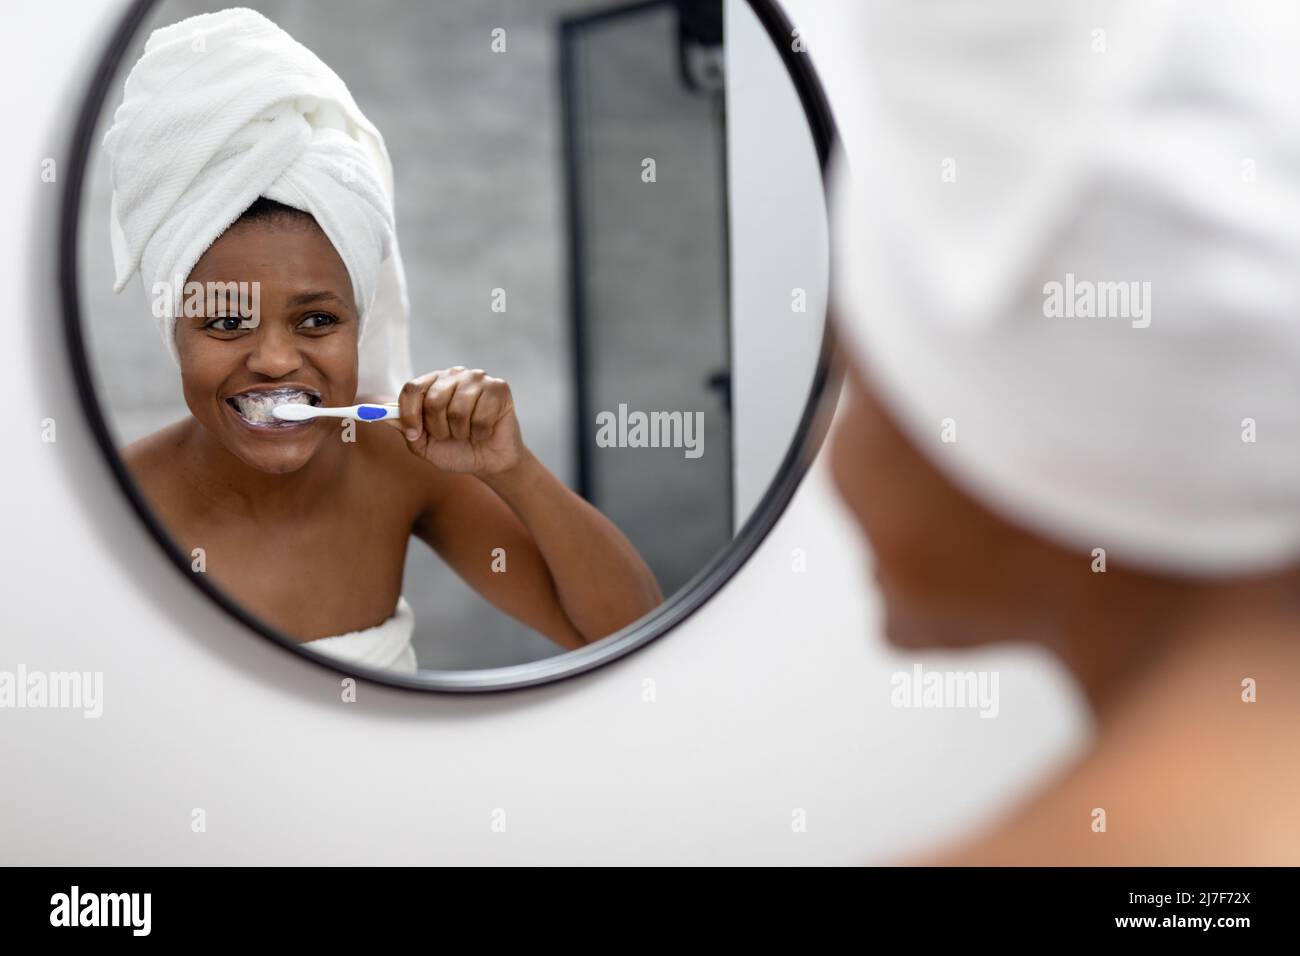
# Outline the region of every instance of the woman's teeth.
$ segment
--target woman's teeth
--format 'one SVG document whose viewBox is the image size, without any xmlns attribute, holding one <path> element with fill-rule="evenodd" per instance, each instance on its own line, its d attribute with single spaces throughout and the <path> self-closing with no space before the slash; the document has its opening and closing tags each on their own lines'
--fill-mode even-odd
<svg viewBox="0 0 1300 956">
<path fill-rule="evenodd" d="M 228 401 L 243 419 L 250 424 L 268 427 L 291 427 L 301 423 L 283 421 L 273 416 L 272 409 L 281 404 L 316 404 L 320 397 L 308 392 L 294 389 L 278 389 L 271 391 L 250 392 L 230 397 Z"/>
</svg>

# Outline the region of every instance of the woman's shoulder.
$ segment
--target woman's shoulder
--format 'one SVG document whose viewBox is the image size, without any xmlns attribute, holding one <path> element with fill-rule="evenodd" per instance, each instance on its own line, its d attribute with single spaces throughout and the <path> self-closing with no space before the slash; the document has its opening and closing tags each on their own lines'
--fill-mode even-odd
<svg viewBox="0 0 1300 956">
<path fill-rule="evenodd" d="M 177 452 L 185 442 L 188 434 L 189 419 L 181 419 L 157 431 L 131 442 L 119 451 L 120 458 L 137 484 L 143 486 L 157 483 L 171 473 L 177 458 Z"/>
<path fill-rule="evenodd" d="M 1295 816 L 1292 796 L 1300 785 L 1300 762 L 1288 758 L 1290 747 L 1267 728 L 1252 707 L 1236 701 L 1233 694 L 1182 696 L 1151 691 L 1099 733 L 1088 751 L 986 829 L 953 846 L 909 863 L 936 866 L 1038 866 L 1049 865 L 1126 866 L 1293 866 L 1300 857 L 1300 838 L 1288 824 Z M 1198 720 L 1188 725 L 1183 716 L 1196 712 Z"/>
<path fill-rule="evenodd" d="M 447 489 L 450 477 L 428 462 L 411 452 L 405 438 L 397 428 L 387 423 L 357 424 L 357 444 L 364 453 L 362 457 L 365 469 L 381 479 L 384 488 L 400 491 L 416 512 L 422 512 L 436 503 Z"/>
</svg>

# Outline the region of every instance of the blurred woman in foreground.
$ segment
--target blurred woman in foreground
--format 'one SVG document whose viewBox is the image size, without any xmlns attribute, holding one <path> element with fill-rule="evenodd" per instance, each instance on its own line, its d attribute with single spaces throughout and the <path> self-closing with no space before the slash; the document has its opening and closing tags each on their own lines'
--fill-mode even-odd
<svg viewBox="0 0 1300 956">
<path fill-rule="evenodd" d="M 890 641 L 908 648 L 961 648 L 1003 641 L 1035 642 L 1053 649 L 1076 676 L 1097 714 L 1091 753 L 986 832 L 925 862 L 967 864 L 1295 864 L 1300 862 L 1300 398 L 1300 80 L 1292 65 L 1300 28 L 1279 6 L 1093 4 L 1078 12 L 1024 0 L 1003 0 L 970 12 L 957 3 L 842 5 L 840 38 L 867 72 L 841 120 L 854 173 L 841 168 L 835 185 L 836 297 L 850 399 L 831 446 L 836 484 L 870 542 Z"/>
</svg>

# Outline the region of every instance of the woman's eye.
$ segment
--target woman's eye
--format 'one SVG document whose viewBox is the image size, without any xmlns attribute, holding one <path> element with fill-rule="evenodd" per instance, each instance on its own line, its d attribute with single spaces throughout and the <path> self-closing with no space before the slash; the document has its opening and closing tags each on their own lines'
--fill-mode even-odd
<svg viewBox="0 0 1300 956">
<path fill-rule="evenodd" d="M 315 313 L 306 317 L 303 321 L 303 327 L 310 329 L 319 329 L 328 327 L 338 322 L 337 318 L 331 315 L 324 313 Z"/>
<path fill-rule="evenodd" d="M 224 332 L 231 332 L 255 328 L 255 324 L 245 326 L 241 323 L 254 321 L 236 316 L 219 316 L 206 323 L 205 328 L 215 331 Z"/>
</svg>

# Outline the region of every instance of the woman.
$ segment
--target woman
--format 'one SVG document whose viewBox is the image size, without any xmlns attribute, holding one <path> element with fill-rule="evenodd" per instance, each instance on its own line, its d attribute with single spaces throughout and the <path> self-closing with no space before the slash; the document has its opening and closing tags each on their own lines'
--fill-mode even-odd
<svg viewBox="0 0 1300 956">
<path fill-rule="evenodd" d="M 330 69 L 258 13 L 229 9 L 155 31 L 127 82 L 125 97 L 106 140 L 114 182 L 114 245 L 119 289 L 137 269 L 157 296 L 163 339 L 178 363 L 189 417 L 124 449 L 123 461 L 184 551 L 202 555 L 201 569 L 260 619 L 312 648 L 354 664 L 414 671 L 410 611 L 401 595 L 406 545 L 414 533 L 489 601 L 567 649 L 601 639 L 644 615 L 663 600 L 653 576 L 626 538 L 604 517 L 555 478 L 525 446 L 507 382 L 460 365 L 415 376 L 391 374 L 405 362 L 405 288 L 392 219 L 391 170 L 382 141 Z M 324 418 L 286 424 L 269 413 L 277 403 L 352 406 L 359 396 L 381 401 L 399 380 L 400 418 L 372 425 Z"/>
<path fill-rule="evenodd" d="M 894 2 L 861 6 L 842 27 L 868 74 L 844 124 L 856 162 L 853 179 L 837 182 L 838 323 L 846 348 L 848 402 L 831 446 L 835 482 L 872 549 L 889 641 L 907 649 L 976 647 L 1004 641 L 1037 643 L 1054 651 L 1077 678 L 1098 718 L 1091 752 L 983 832 L 924 861 L 945 864 L 1291 864 L 1300 863 L 1300 745 L 1300 178 L 1293 59 L 1299 38 L 1295 21 L 1274 23 L 1263 9 L 1231 11 L 1195 3 L 1157 9 L 1108 4 L 1081 14 L 1034 3 L 1001 2 L 981 7 L 980 17 Z M 1098 23 L 1123 44 L 1119 60 L 1099 62 L 1086 43 Z M 1053 305 L 1069 289 L 1068 310 Z"/>
</svg>

